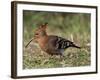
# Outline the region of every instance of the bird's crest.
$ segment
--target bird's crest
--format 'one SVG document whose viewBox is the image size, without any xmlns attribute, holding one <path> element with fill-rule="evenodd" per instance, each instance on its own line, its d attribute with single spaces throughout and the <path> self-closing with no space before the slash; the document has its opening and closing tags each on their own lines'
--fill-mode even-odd
<svg viewBox="0 0 100 80">
<path fill-rule="evenodd" d="M 47 28 L 47 24 L 49 23 L 45 22 L 44 24 L 40 25 L 39 29 L 46 29 Z"/>
</svg>

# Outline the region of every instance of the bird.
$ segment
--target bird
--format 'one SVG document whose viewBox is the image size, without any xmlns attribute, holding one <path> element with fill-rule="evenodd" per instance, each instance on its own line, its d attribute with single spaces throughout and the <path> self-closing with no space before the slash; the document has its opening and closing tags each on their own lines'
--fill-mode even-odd
<svg viewBox="0 0 100 80">
<path fill-rule="evenodd" d="M 30 43 L 31 41 L 35 40 L 39 45 L 42 50 L 43 51 L 47 53 L 48 54 L 53 56 L 54 55 L 60 55 L 60 57 L 63 57 L 64 56 L 64 52 L 66 49 L 71 47 L 80 49 L 82 47 L 77 46 L 74 42 L 66 39 L 62 37 L 54 35 L 48 35 L 47 30 L 46 30 L 48 26 L 48 23 L 47 22 L 43 24 L 38 27 L 34 33 L 34 36 L 25 47 L 27 47 Z"/>
</svg>

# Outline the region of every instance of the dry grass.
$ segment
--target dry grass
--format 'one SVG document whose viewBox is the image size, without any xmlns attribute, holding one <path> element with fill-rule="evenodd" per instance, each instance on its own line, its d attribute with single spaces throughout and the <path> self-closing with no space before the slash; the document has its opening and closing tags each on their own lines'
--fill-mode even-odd
<svg viewBox="0 0 100 80">
<path fill-rule="evenodd" d="M 24 60 L 23 58 L 24 61 L 23 68 L 27 69 L 38 68 L 47 68 L 62 67 L 72 67 L 81 66 L 85 66 L 90 65 L 90 51 L 89 47 L 80 49 L 72 48 L 65 49 L 67 50 L 65 51 L 63 59 L 59 58 L 61 57 L 56 55 L 52 56 L 51 56 L 46 53 L 42 51 L 38 45 L 33 45 L 37 43 L 32 42 L 29 46 L 28 46 L 27 50 L 25 47 L 24 52 L 24 58 L 23 56 Z"/>
<path fill-rule="evenodd" d="M 89 14 L 85 14 L 79 13 L 81 14 L 63 13 L 58 13 L 40 12 L 24 11 L 24 17 L 23 15 L 24 25 L 24 37 L 23 35 L 24 40 L 23 51 L 23 67 L 24 69 L 41 68 L 45 68 L 68 67 L 86 66 L 91 64 L 90 57 L 91 59 L 90 46 L 90 36 L 91 38 L 90 29 L 90 16 Z M 76 44 L 82 46 L 80 47 L 84 47 L 82 49 L 70 48 L 66 49 L 66 51 L 64 53 L 64 58 L 62 59 L 59 58 L 59 56 L 51 56 L 41 50 L 37 43 L 33 42 L 31 42 L 29 46 L 26 49 L 25 46 L 32 37 L 33 37 L 35 29 L 37 28 L 37 23 L 42 23 L 46 21 L 49 23 L 48 26 L 47 30 L 48 34 L 53 35 L 61 36 L 62 37 L 70 40 L 75 42 Z"/>
</svg>

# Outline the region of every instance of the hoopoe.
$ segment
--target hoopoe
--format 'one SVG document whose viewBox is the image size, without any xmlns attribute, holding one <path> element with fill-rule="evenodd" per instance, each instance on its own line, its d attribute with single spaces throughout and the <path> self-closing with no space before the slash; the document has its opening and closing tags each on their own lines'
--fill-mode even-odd
<svg viewBox="0 0 100 80">
<path fill-rule="evenodd" d="M 64 56 L 64 52 L 67 48 L 72 47 L 79 48 L 80 50 L 81 47 L 75 45 L 74 42 L 71 41 L 61 37 L 53 35 L 48 35 L 46 31 L 47 25 L 49 23 L 44 23 L 46 24 L 42 24 L 35 32 L 34 38 L 30 40 L 30 42 L 25 46 L 27 47 L 32 40 L 33 42 L 33 39 L 37 42 L 42 50 L 47 53 L 51 55 L 57 55 Z"/>
</svg>

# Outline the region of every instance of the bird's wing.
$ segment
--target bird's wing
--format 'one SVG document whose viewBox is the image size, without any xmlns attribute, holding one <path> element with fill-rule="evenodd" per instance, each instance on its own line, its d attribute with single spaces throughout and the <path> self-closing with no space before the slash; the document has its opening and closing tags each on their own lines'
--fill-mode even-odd
<svg viewBox="0 0 100 80">
<path fill-rule="evenodd" d="M 65 49 L 72 46 L 73 44 L 73 42 L 68 40 L 61 37 L 58 37 L 58 38 L 56 42 L 56 48 L 59 49 Z"/>
<path fill-rule="evenodd" d="M 49 42 L 48 46 L 51 47 L 52 50 L 52 48 L 56 50 L 61 49 L 66 49 L 66 48 L 71 46 L 71 45 L 74 43 L 61 37 L 55 36 L 49 36 L 49 40 L 48 44 Z"/>
</svg>

